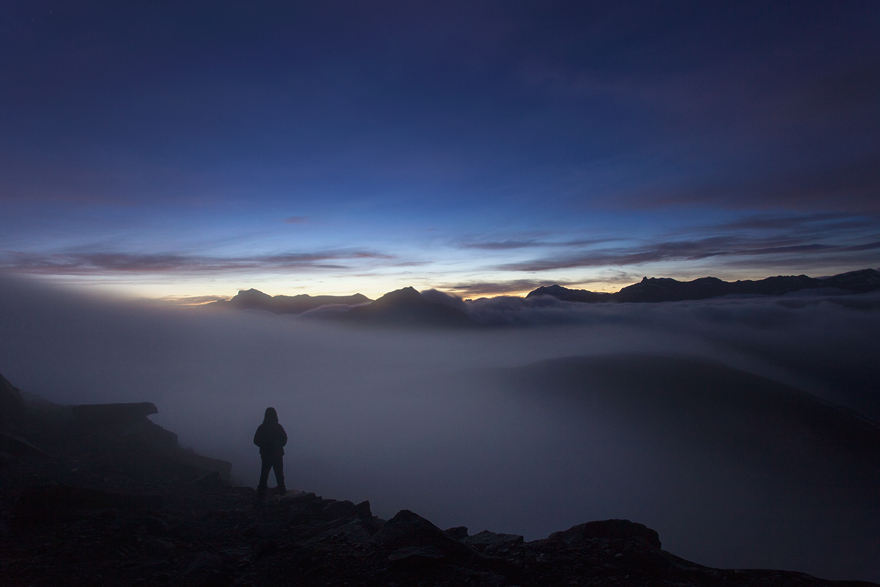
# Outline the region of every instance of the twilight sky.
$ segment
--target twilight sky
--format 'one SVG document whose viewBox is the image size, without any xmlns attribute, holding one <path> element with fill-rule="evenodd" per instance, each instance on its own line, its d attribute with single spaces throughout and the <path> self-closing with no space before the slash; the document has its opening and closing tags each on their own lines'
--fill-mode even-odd
<svg viewBox="0 0 880 587">
<path fill-rule="evenodd" d="M 238 288 L 256 287 L 271 294 L 363 293 L 372 297 L 406 285 L 452 291 L 466 297 L 525 292 L 541 284 L 559 283 L 596 290 L 615 290 L 644 276 L 749 278 L 798 273 L 818 276 L 880 265 L 880 3 L 874 2 L 382 2 L 55 2 L 4 2 L 0 33 L 0 270 L 146 297 L 232 296 Z"/>
</svg>

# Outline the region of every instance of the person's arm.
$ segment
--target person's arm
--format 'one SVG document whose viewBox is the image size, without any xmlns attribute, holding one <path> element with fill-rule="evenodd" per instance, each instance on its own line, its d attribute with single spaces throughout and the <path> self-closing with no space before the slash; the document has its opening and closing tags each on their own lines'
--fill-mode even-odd
<svg viewBox="0 0 880 587">
<path fill-rule="evenodd" d="M 263 447 L 264 441 L 263 435 L 264 430 L 261 424 L 255 432 L 254 441 L 253 439 L 254 444 L 261 448 Z"/>
<path fill-rule="evenodd" d="M 288 437 L 283 427 L 279 424 L 279 425 L 281 444 L 282 447 L 286 446 L 288 439 Z"/>
</svg>

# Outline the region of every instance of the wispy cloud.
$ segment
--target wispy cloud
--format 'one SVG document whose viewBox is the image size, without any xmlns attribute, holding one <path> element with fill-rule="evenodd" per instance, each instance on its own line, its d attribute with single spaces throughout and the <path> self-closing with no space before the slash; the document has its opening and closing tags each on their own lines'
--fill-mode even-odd
<svg viewBox="0 0 880 587">
<path fill-rule="evenodd" d="M 713 225 L 709 228 L 714 231 L 739 230 L 824 230 L 830 227 L 836 230 L 872 228 L 878 225 L 878 218 L 852 216 L 848 214 L 832 213 L 806 214 L 804 215 L 778 214 L 773 215 L 765 214 L 750 216 L 725 223 Z"/>
<path fill-rule="evenodd" d="M 9 252 L 0 255 L 0 268 L 16 272 L 40 274 L 75 275 L 110 273 L 212 273 L 306 269 L 347 269 L 346 261 L 377 260 L 393 260 L 397 257 L 367 250 L 333 250 L 317 252 L 243 257 L 214 257 L 187 255 L 174 253 L 152 254 L 107 251 L 95 252 L 68 251 L 44 253 Z"/>
<path fill-rule="evenodd" d="M 696 260 L 719 255 L 727 254 L 719 245 L 716 238 L 693 242 L 667 242 L 638 247 L 606 249 L 576 255 L 547 257 L 528 261 L 504 264 L 498 269 L 521 271 L 544 271 L 574 268 L 630 265 L 667 260 Z"/>
<path fill-rule="evenodd" d="M 224 301 L 229 299 L 229 296 L 213 295 L 205 295 L 201 296 L 167 296 L 159 299 L 165 301 L 184 306 L 190 306 L 201 305 L 217 301 Z"/>
<path fill-rule="evenodd" d="M 793 211 L 834 210 L 865 214 L 876 214 L 880 213 L 880 152 L 865 156 L 858 160 L 838 164 L 823 162 L 807 167 L 808 163 L 791 163 L 787 169 L 758 176 L 737 172 L 700 183 L 682 184 L 620 196 L 621 200 L 637 208 L 656 208 L 679 205 L 709 205 L 732 209 L 785 209 Z"/>
<path fill-rule="evenodd" d="M 544 246 L 544 243 L 533 240 L 507 240 L 503 241 L 469 242 L 462 243 L 458 246 L 465 249 L 500 250 L 511 250 Z"/>
<path fill-rule="evenodd" d="M 512 250 L 530 248 L 558 248 L 590 246 L 607 242 L 613 239 L 590 239 L 559 241 L 543 240 L 535 238 L 533 239 L 513 239 L 490 241 L 486 241 L 470 240 L 461 242 L 456 245 L 460 248 L 465 249 L 498 250 Z"/>
<path fill-rule="evenodd" d="M 305 216 L 291 216 L 284 219 L 283 222 L 290 224 L 300 224 L 308 222 L 309 217 Z"/>
<path fill-rule="evenodd" d="M 635 265 L 645 263 L 671 261 L 696 261 L 713 257 L 737 258 L 742 259 L 755 256 L 765 257 L 777 255 L 836 254 L 880 249 L 880 243 L 874 242 L 851 244 L 834 244 L 802 241 L 795 237 L 768 237 L 751 239 L 741 236 L 717 236 L 693 240 L 675 240 L 638 244 L 627 247 L 609 248 L 562 256 L 547 257 L 501 265 L 498 269 L 507 270 L 537 272 L 564 269 Z"/>
<path fill-rule="evenodd" d="M 438 289 L 452 292 L 463 297 L 494 296 L 508 294 L 517 294 L 533 290 L 541 286 L 551 285 L 558 282 L 554 282 L 543 280 L 535 280 L 517 279 L 519 280 L 501 281 L 489 281 L 471 282 L 448 284 L 439 286 Z"/>
<path fill-rule="evenodd" d="M 859 245 L 855 245 L 841 248 L 842 251 L 850 251 L 854 252 L 859 251 L 875 250 L 880 249 L 880 241 L 869 243 Z"/>
<path fill-rule="evenodd" d="M 799 253 L 821 251 L 836 249 L 840 249 L 840 247 L 835 247 L 830 245 L 816 244 L 802 244 L 804 245 L 799 245 L 751 249 L 743 252 L 745 252 L 750 255 L 767 255 L 783 253 Z"/>
</svg>

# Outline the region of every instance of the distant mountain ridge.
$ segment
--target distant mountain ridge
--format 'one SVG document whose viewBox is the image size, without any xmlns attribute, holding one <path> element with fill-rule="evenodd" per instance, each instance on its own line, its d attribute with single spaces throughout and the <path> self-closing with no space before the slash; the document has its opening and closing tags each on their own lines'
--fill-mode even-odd
<svg viewBox="0 0 880 587">
<path fill-rule="evenodd" d="M 728 282 L 711 276 L 683 282 L 670 278 L 644 278 L 639 282 L 623 288 L 614 294 L 566 288 L 558 285 L 540 287 L 527 294 L 527 298 L 548 295 L 563 301 L 588 303 L 611 302 L 649 303 L 708 299 L 728 295 L 780 295 L 810 289 L 836 289 L 854 293 L 865 293 L 880 289 L 880 272 L 874 269 L 865 269 L 845 273 L 826 278 L 812 278 L 805 275 L 771 277 L 760 280 L 747 280 Z"/>
<path fill-rule="evenodd" d="M 255 289 L 241 290 L 230 300 L 211 303 L 205 306 L 216 308 L 261 310 L 279 314 L 300 314 L 347 323 L 371 326 L 468 328 L 487 324 L 471 311 L 473 305 L 456 296 L 435 290 L 418 291 L 411 286 L 387 293 L 375 301 L 359 293 L 349 296 L 318 295 L 272 296 Z M 809 289 L 824 290 L 829 293 L 865 293 L 880 289 L 880 270 L 864 269 L 824 278 L 812 278 L 805 275 L 769 277 L 761 280 L 728 282 L 710 276 L 684 282 L 669 278 L 645 278 L 614 293 L 607 293 L 567 288 L 559 285 L 539 287 L 528 294 L 525 299 L 548 295 L 561 301 L 587 303 L 650 303 L 709 299 L 733 294 L 776 296 Z"/>
<path fill-rule="evenodd" d="M 254 309 L 267 311 L 278 314 L 299 314 L 328 305 L 348 305 L 353 306 L 371 302 L 370 298 L 358 293 L 348 296 L 337 296 L 327 295 L 311 296 L 307 294 L 292 296 L 281 295 L 271 296 L 252 288 L 247 290 L 241 290 L 230 300 L 214 302 L 206 305 L 213 307 L 230 307 L 236 309 Z"/>
<path fill-rule="evenodd" d="M 459 298 L 434 291 L 421 293 L 410 286 L 386 294 L 374 301 L 359 293 L 351 296 L 310 296 L 305 294 L 294 296 L 270 296 L 256 289 L 242 290 L 230 300 L 211 303 L 206 306 L 217 308 L 250 309 L 267 311 L 278 314 L 303 314 L 323 308 L 313 316 L 357 324 L 398 326 L 465 327 L 475 326 L 474 322 L 461 307 L 456 307 L 455 303 L 464 304 Z"/>
</svg>

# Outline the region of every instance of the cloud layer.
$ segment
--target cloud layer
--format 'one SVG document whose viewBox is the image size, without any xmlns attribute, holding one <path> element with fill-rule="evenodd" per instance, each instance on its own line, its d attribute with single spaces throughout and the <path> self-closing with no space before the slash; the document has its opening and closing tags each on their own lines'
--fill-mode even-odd
<svg viewBox="0 0 880 587">
<path fill-rule="evenodd" d="M 539 388 L 526 395 L 498 379 L 540 361 L 562 357 L 649 354 L 704 358 L 799 387 L 876 419 L 880 416 L 876 382 L 880 377 L 875 340 L 880 323 L 880 299 L 875 295 L 826 297 L 805 295 L 771 299 L 710 300 L 692 303 L 591 305 L 562 303 L 551 299 L 500 298 L 473 303 L 471 310 L 507 326 L 469 332 L 362 329 L 258 312 L 220 313 L 90 298 L 5 278 L 0 283 L 4 303 L 0 308 L 0 372 L 20 388 L 62 403 L 153 401 L 160 409 L 154 420 L 179 434 L 182 443 L 211 456 L 231 459 L 242 482 L 253 483 L 259 463 L 250 440 L 266 406 L 275 406 L 291 438 L 286 457 L 291 486 L 341 498 L 371 500 L 374 510 L 386 518 L 402 507 L 415 510 L 441 525 L 524 533 L 529 540 L 589 519 L 630 518 L 654 525 L 671 551 L 711 565 L 794 568 L 833 578 L 876 579 L 871 512 L 863 509 L 858 486 L 840 485 L 830 493 L 795 476 L 783 483 L 761 467 L 746 475 L 725 459 L 702 462 L 699 451 L 649 441 L 624 411 L 613 417 Z M 788 509 L 774 503 L 810 503 L 795 530 L 786 535 Z M 820 543 L 841 551 L 841 556 L 815 557 L 812 550 Z M 462 304 L 436 291 L 433 299 Z"/>
<path fill-rule="evenodd" d="M 17 273 L 53 275 L 71 275 L 94 274 L 107 275 L 133 273 L 164 275 L 203 273 L 216 273 L 237 274 L 242 272 L 300 270 L 344 270 L 352 268 L 343 261 L 379 260 L 384 262 L 395 260 L 394 256 L 366 250 L 339 250 L 319 252 L 283 254 L 252 257 L 211 257 L 170 253 L 162 254 L 111 252 L 106 251 L 33 253 L 8 252 L 0 255 L 0 268 Z"/>
</svg>

